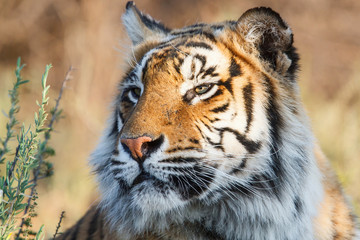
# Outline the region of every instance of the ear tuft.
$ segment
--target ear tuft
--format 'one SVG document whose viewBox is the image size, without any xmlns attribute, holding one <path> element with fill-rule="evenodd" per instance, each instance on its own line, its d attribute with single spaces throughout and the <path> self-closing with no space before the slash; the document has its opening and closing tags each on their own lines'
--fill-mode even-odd
<svg viewBox="0 0 360 240">
<path fill-rule="evenodd" d="M 293 35 L 291 30 L 284 20 L 281 18 L 279 14 L 274 11 L 270 8 L 262 7 L 254 8 L 247 11 L 238 19 L 238 29 L 240 33 L 248 43 L 252 44 L 258 51 L 261 58 L 269 62 L 275 68 L 281 68 L 283 72 L 286 65 L 289 69 L 290 63 L 285 61 L 283 66 L 279 66 L 282 62 L 278 59 L 287 59 L 287 57 L 281 55 L 290 52 L 288 51 L 293 51 L 292 42 L 293 44 Z"/>
<path fill-rule="evenodd" d="M 163 37 L 167 35 L 170 30 L 158 21 L 154 20 L 151 16 L 144 14 L 138 10 L 133 1 L 129 1 L 126 5 L 126 12 L 123 14 L 122 19 L 124 25 L 126 29 L 128 34 L 134 45 L 138 45 L 145 40 L 152 37 Z"/>
<path fill-rule="evenodd" d="M 132 1 L 128 1 L 126 5 L 126 10 L 127 10 L 132 7 L 135 7 L 135 3 Z"/>
</svg>

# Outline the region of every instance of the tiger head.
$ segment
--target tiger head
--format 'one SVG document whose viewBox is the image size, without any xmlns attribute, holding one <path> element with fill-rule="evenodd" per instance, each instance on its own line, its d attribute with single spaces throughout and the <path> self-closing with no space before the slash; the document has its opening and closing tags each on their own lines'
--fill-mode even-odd
<svg viewBox="0 0 360 240">
<path fill-rule="evenodd" d="M 310 137 L 299 100 L 297 84 L 295 80 L 298 57 L 293 46 L 293 32 L 277 13 L 268 8 L 255 8 L 247 11 L 238 20 L 212 24 L 197 24 L 179 29 L 172 30 L 139 11 L 133 3 L 129 1 L 122 19 L 133 45 L 128 70 L 119 86 L 119 92 L 114 105 L 114 113 L 110 120 L 110 125 L 92 158 L 92 163 L 98 175 L 102 197 L 102 205 L 109 213 L 109 219 L 138 224 L 137 228 L 158 226 L 160 219 L 172 218 L 178 221 L 191 215 L 187 210 L 209 206 L 229 200 L 244 201 L 265 201 L 263 197 L 276 199 L 283 193 L 283 189 L 294 191 L 301 187 L 296 184 L 306 174 L 304 157 Z M 286 155 L 303 156 L 289 160 Z"/>
</svg>

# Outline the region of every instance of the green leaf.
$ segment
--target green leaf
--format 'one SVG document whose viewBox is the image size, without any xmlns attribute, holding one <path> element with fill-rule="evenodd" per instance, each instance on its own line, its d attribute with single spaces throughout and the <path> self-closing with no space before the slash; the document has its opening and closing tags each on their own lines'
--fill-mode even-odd
<svg viewBox="0 0 360 240">
<path fill-rule="evenodd" d="M 23 80 L 18 82 L 19 85 L 24 84 L 29 82 L 31 80 Z"/>
<path fill-rule="evenodd" d="M 35 239 L 38 240 L 43 239 L 42 234 L 43 236 L 43 231 L 44 225 L 42 225 L 39 230 L 37 234 L 36 235 Z"/>
<path fill-rule="evenodd" d="M 48 73 L 50 69 L 52 66 L 51 64 L 47 65 L 46 65 L 44 74 L 42 76 L 42 88 L 45 89 L 46 87 L 46 83 L 48 75 Z"/>
</svg>

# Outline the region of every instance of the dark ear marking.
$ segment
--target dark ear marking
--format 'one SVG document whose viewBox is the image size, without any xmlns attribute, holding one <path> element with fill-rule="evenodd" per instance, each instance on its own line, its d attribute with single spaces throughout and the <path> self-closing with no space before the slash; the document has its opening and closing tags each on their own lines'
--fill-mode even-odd
<svg viewBox="0 0 360 240">
<path fill-rule="evenodd" d="M 170 29 L 166 27 L 160 22 L 155 20 L 150 16 L 141 12 L 135 5 L 134 1 L 129 1 L 126 5 L 126 11 L 124 15 L 123 13 L 122 19 L 128 34 L 134 45 L 137 45 L 145 40 L 150 37 L 155 36 L 163 37 L 170 32 Z"/>
<path fill-rule="evenodd" d="M 247 42 L 257 49 L 261 58 L 269 63 L 272 68 L 281 74 L 286 74 L 289 69 L 290 75 L 292 75 L 296 69 L 296 65 L 298 58 L 295 52 L 295 48 L 292 46 L 293 42 L 293 35 L 291 29 L 278 13 L 269 8 L 263 7 L 254 8 L 247 11 L 240 17 L 237 23 L 238 29 L 240 33 Z"/>
</svg>

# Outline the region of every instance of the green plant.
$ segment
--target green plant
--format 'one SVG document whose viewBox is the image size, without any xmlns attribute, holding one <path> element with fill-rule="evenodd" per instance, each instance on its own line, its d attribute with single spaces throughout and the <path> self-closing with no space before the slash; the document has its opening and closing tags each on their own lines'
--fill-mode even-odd
<svg viewBox="0 0 360 240">
<path fill-rule="evenodd" d="M 6 126 L 6 135 L 4 140 L 0 139 L 1 146 L 0 151 L 0 163 L 6 163 L 5 173 L 1 173 L 0 180 L 0 239 L 10 239 L 13 235 L 16 239 L 29 238 L 31 234 L 36 239 L 40 239 L 43 227 L 37 232 L 31 231 L 31 218 L 36 216 L 35 210 L 37 197 L 36 188 L 38 180 L 52 175 L 52 164 L 44 160 L 49 156 L 53 156 L 55 152 L 48 144 L 53 128 L 54 122 L 60 118 L 62 112 L 58 108 L 65 82 L 69 80 L 69 76 L 71 69 L 68 71 L 55 106 L 50 112 L 51 118 L 47 126 L 44 126 L 48 116 L 46 109 L 49 100 L 48 96 L 49 86 L 47 84 L 47 78 L 51 65 L 47 65 L 41 81 L 42 89 L 42 93 L 41 102 L 36 102 L 39 108 L 34 117 L 34 125 L 26 127 L 23 123 L 17 136 L 17 146 L 12 160 L 7 160 L 11 155 L 11 150 L 8 145 L 9 141 L 15 137 L 16 128 L 19 123 L 15 114 L 19 112 L 19 87 L 29 81 L 23 80 L 20 73 L 24 66 L 19 57 L 15 71 L 16 79 L 13 88 L 9 93 L 11 106 L 7 116 L 9 120 Z"/>
</svg>

